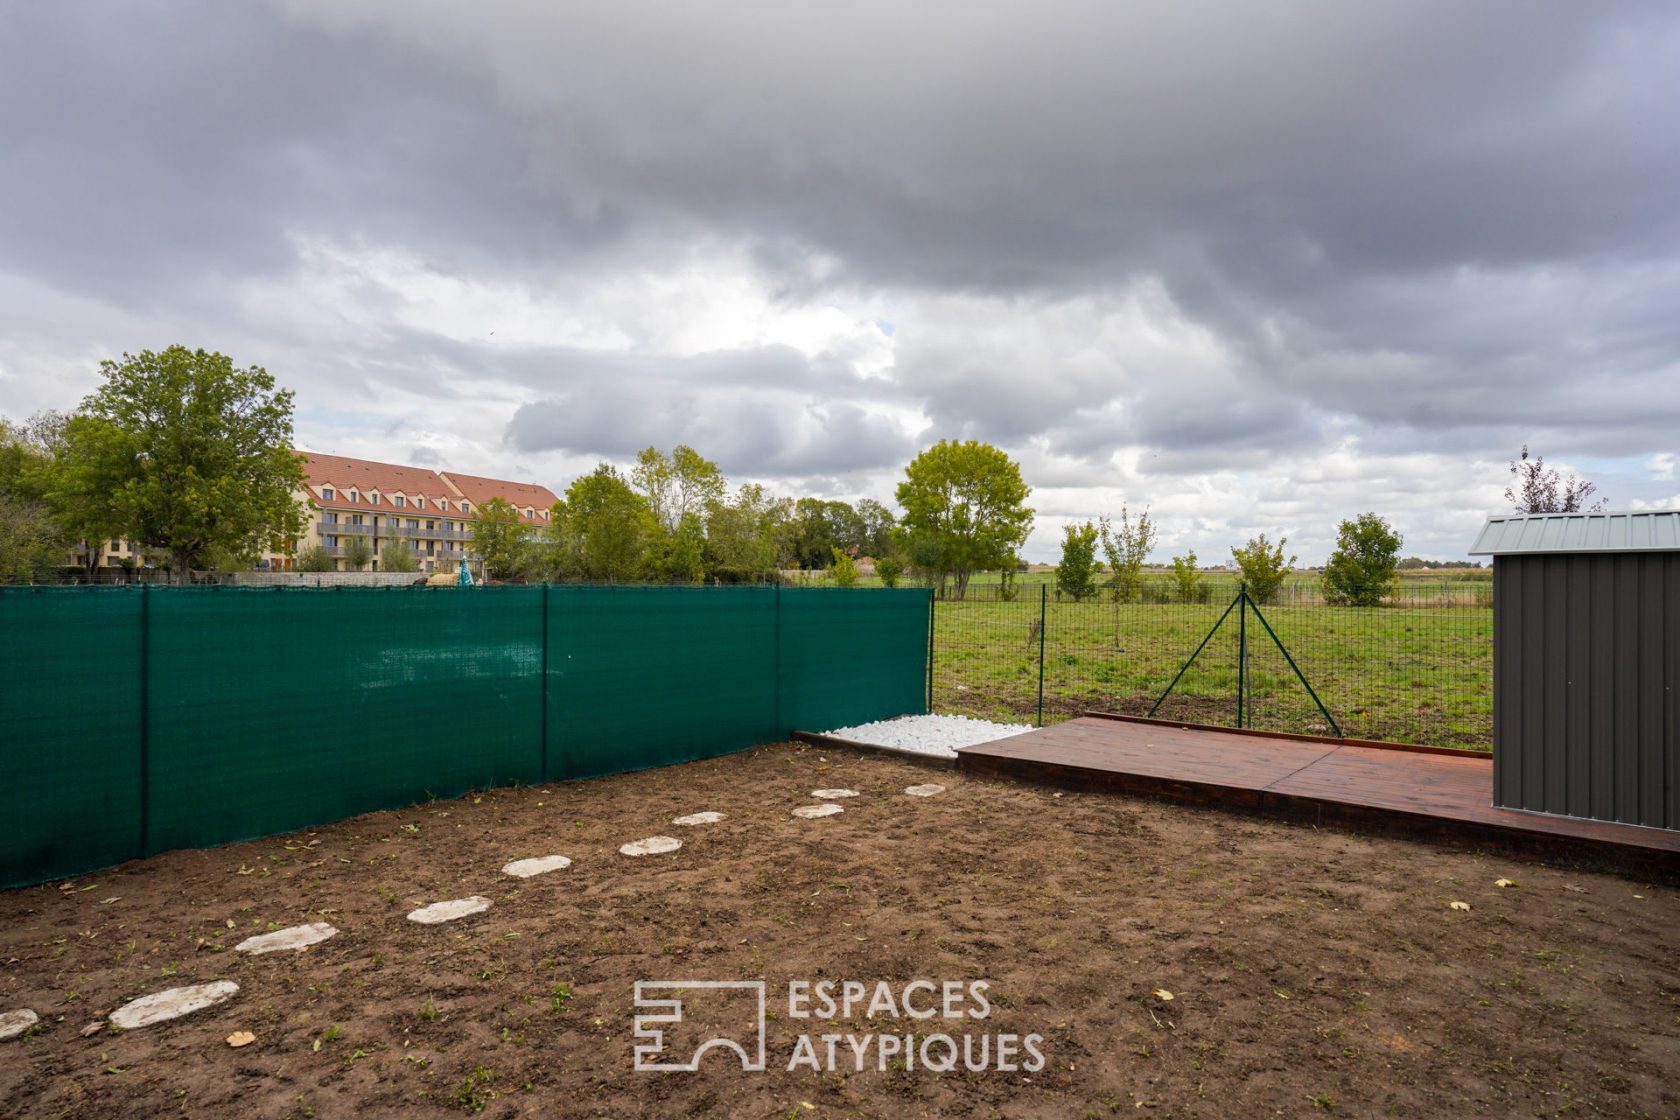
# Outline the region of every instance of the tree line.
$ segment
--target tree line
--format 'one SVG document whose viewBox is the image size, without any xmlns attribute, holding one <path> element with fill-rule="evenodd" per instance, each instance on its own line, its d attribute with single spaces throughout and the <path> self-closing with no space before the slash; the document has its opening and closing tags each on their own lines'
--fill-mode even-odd
<svg viewBox="0 0 1680 1120">
<path fill-rule="evenodd" d="M 293 451 L 293 395 L 261 367 L 238 368 L 224 355 L 176 346 L 101 362 L 102 384 L 72 413 L 43 413 L 21 424 L 0 418 L 0 580 L 22 582 L 53 577 L 78 552 L 92 573 L 104 541 L 123 540 L 166 563 L 178 583 L 195 570 L 251 567 L 262 552 L 289 549 L 307 527 L 302 462 Z M 863 556 L 888 587 L 909 576 L 963 591 L 975 570 L 1014 571 L 1033 520 L 1018 466 L 998 449 L 976 442 L 943 441 L 914 458 L 896 492 L 902 515 L 873 500 L 845 501 L 775 496 L 755 482 L 732 487 L 717 464 L 689 446 L 644 449 L 626 473 L 606 462 L 571 483 L 539 531 L 502 498 L 479 505 L 469 547 L 493 579 L 710 582 L 762 582 L 789 568 L 826 571 L 839 585 L 858 583 Z M 414 570 L 415 560 L 400 542 L 390 542 L 379 558 L 386 571 Z M 309 570 L 336 567 L 336 559 L 318 546 L 298 553 L 297 565 Z M 368 541 L 354 536 L 344 544 L 344 557 L 356 568 L 372 563 Z"/>
<path fill-rule="evenodd" d="M 790 568 L 826 571 L 841 586 L 857 583 L 864 556 L 887 587 L 910 577 L 960 599 L 977 572 L 997 571 L 1008 596 L 1035 519 L 1019 464 L 984 441 L 942 440 L 913 457 L 896 488 L 897 512 L 870 498 L 857 502 L 775 496 L 755 482 L 732 487 L 717 464 L 692 447 L 646 448 L 626 472 L 607 462 L 571 483 L 539 531 L 500 498 L 479 505 L 470 546 L 493 579 L 755 583 Z M 293 396 L 260 367 L 238 368 L 224 355 L 174 346 L 101 362 L 102 384 L 72 413 L 44 413 L 18 425 L 0 418 L 0 580 L 31 581 L 60 570 L 80 542 L 87 565 L 97 564 L 100 541 L 124 539 L 163 559 L 179 582 L 195 569 L 249 567 L 261 552 L 288 549 L 306 529 L 306 511 L 296 499 L 305 477 L 293 444 Z M 1106 591 L 1118 599 L 1137 598 L 1158 530 L 1147 509 L 1134 518 L 1124 505 L 1119 516 L 1066 526 L 1057 589 L 1078 600 Z M 1323 574 L 1327 598 L 1357 604 L 1380 601 L 1397 576 L 1401 535 L 1374 512 L 1340 523 L 1337 548 Z M 1510 466 L 1513 483 L 1506 496 L 1520 512 L 1578 511 L 1595 491 L 1593 484 L 1559 474 L 1526 448 Z M 1262 534 L 1230 551 L 1252 595 L 1264 602 L 1276 596 L 1296 558 Z M 1203 594 L 1197 556 L 1173 556 L 1169 584 L 1184 602 Z M 412 570 L 413 558 L 397 543 L 381 559 L 386 570 Z M 357 567 L 371 561 L 366 542 L 354 537 L 344 548 Z M 304 551 L 300 566 L 329 566 L 333 558 Z"/>
</svg>

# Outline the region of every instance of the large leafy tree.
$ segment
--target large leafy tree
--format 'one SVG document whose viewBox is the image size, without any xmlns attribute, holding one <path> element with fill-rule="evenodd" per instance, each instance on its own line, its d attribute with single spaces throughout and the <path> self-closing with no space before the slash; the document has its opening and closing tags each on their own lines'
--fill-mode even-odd
<svg viewBox="0 0 1680 1120">
<path fill-rule="evenodd" d="M 778 569 L 792 507 L 786 499 L 773 498 L 759 484 L 743 484 L 731 500 L 713 504 L 708 513 L 705 552 L 707 573 L 713 578 L 725 582 L 753 582 L 772 578 Z"/>
<path fill-rule="evenodd" d="M 592 473 L 576 479 L 568 488 L 563 502 L 556 506 L 551 533 L 556 540 L 561 575 L 592 580 L 623 581 L 639 579 L 645 571 L 649 539 L 654 529 L 653 516 L 645 498 L 634 491 L 613 466 L 602 462 Z"/>
<path fill-rule="evenodd" d="M 292 450 L 292 393 L 276 389 L 273 377 L 260 367 L 237 368 L 225 355 L 175 346 L 100 363 L 105 382 L 64 425 L 63 442 L 49 498 L 73 519 L 109 526 L 108 532 L 167 554 L 174 579 L 182 582 L 205 557 L 218 553 L 246 553 L 263 546 L 279 547 L 300 535 L 305 521 L 297 493 L 303 482 L 302 462 Z"/>
<path fill-rule="evenodd" d="M 527 532 L 516 508 L 503 498 L 494 497 L 478 505 L 474 512 L 475 519 L 472 529 L 471 551 L 481 561 L 486 578 L 507 579 L 519 572 L 527 547 Z"/>
<path fill-rule="evenodd" d="M 703 517 L 709 506 L 723 499 L 726 488 L 724 476 L 717 465 L 686 445 L 679 445 L 668 455 L 651 446 L 638 454 L 636 466 L 632 469 L 631 482 L 644 496 L 659 528 L 668 536 L 676 536 L 685 517 Z"/>
<path fill-rule="evenodd" d="M 838 548 L 849 553 L 862 551 L 867 543 L 867 532 L 865 522 L 859 511 L 844 501 L 801 498 L 795 504 L 791 529 L 793 558 L 799 567 L 812 570 L 829 567 L 833 562 L 833 551 Z"/>
<path fill-rule="evenodd" d="M 1340 522 L 1337 547 L 1328 560 L 1323 576 L 1325 598 L 1328 603 L 1367 607 L 1379 605 L 1398 579 L 1399 552 L 1404 540 L 1384 519 L 1372 512 Z"/>
<path fill-rule="evenodd" d="M 973 572 L 1013 566 L 1016 552 L 1024 544 L 1033 522 L 1033 511 L 1024 504 L 1031 491 L 1021 477 L 1018 465 L 999 449 L 983 442 L 945 440 L 920 453 L 906 468 L 906 479 L 897 487 L 897 499 L 905 511 L 902 519 L 912 563 L 942 584 L 950 580 L 957 598 L 963 597 Z"/>
<path fill-rule="evenodd" d="M 0 419 L 0 582 L 31 582 L 66 564 L 72 541 L 47 504 L 45 497 L 52 455 L 34 438 L 29 428 Z"/>
</svg>

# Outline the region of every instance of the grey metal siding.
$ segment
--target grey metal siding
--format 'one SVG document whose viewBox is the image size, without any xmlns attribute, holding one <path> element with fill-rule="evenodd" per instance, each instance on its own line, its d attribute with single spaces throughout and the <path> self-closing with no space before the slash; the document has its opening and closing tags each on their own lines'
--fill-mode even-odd
<svg viewBox="0 0 1680 1120">
<path fill-rule="evenodd" d="M 1501 555 L 1495 562 L 1495 716 L 1494 801 L 1503 806 L 1680 830 L 1680 554 L 1649 552 Z"/>
</svg>

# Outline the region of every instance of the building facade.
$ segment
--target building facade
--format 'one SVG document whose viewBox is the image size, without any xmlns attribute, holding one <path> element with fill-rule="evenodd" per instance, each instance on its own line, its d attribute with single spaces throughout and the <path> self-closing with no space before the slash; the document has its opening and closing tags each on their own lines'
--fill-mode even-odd
<svg viewBox="0 0 1680 1120">
<path fill-rule="evenodd" d="M 285 570 L 294 566 L 297 551 L 316 546 L 324 548 L 342 570 L 351 570 L 351 541 L 367 541 L 369 556 L 367 570 L 380 570 L 380 553 L 393 542 L 411 554 L 421 574 L 454 569 L 468 556 L 477 509 L 492 498 L 501 498 L 515 507 L 522 522 L 535 532 L 548 526 L 558 496 L 542 485 L 309 452 L 298 452 L 305 465 L 305 485 L 298 497 L 309 509 L 309 525 L 293 551 L 266 555 L 270 568 Z"/>
</svg>

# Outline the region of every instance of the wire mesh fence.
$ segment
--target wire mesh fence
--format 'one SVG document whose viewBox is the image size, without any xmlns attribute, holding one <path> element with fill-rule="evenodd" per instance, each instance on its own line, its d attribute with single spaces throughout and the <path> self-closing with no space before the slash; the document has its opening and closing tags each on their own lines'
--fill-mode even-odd
<svg viewBox="0 0 1680 1120">
<path fill-rule="evenodd" d="M 1242 725 L 1258 729 L 1426 744 L 1489 749 L 1492 737 L 1492 591 L 1485 580 L 1406 585 L 1383 607 L 1328 606 L 1315 587 L 1286 588 L 1273 603 L 1229 611 L 1240 590 L 1236 582 L 1203 581 L 1193 602 L 1169 602 L 1159 593 L 1119 603 L 1108 592 L 1080 601 L 1061 598 L 1047 585 L 1021 587 L 1014 595 L 995 586 L 971 587 L 963 600 L 940 599 L 935 602 L 931 702 L 934 711 L 1012 722 L 1054 722 L 1091 709 L 1226 726 L 1238 726 L 1239 679 L 1244 679 Z M 1300 677 L 1318 694 L 1331 719 L 1327 720 Z"/>
</svg>

